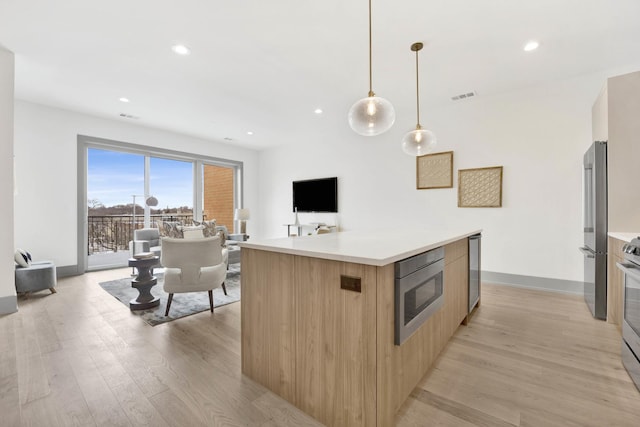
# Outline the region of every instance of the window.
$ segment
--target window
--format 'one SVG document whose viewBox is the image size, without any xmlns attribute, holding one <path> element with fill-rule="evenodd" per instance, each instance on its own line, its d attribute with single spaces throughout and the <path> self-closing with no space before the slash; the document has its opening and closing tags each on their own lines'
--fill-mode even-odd
<svg viewBox="0 0 640 427">
<path fill-rule="evenodd" d="M 149 194 L 155 197 L 158 201 L 157 212 L 160 216 L 173 220 L 180 220 L 184 223 L 190 223 L 193 218 L 194 206 L 194 162 L 175 160 L 156 157 L 150 157 L 149 180 Z"/>
<path fill-rule="evenodd" d="M 80 187 L 78 204 L 79 218 L 87 218 L 87 221 L 79 221 L 78 238 L 78 265 L 80 271 L 119 267 L 126 266 L 129 255 L 129 242 L 133 237 L 133 230 L 144 227 L 155 227 L 155 220 L 160 218 L 180 220 L 187 224 L 194 219 L 216 219 L 218 224 L 226 225 L 230 232 L 234 232 L 233 209 L 242 206 L 241 189 L 242 163 L 238 162 L 130 144 L 79 136 L 78 154 Z M 145 200 L 151 196 L 158 200 L 157 206 L 147 206 Z"/>
</svg>

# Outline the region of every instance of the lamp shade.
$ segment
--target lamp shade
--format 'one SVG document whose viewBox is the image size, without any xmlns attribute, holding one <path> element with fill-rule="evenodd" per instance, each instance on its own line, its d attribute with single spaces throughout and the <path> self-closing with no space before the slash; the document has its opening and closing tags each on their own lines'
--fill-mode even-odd
<svg viewBox="0 0 640 427">
<path fill-rule="evenodd" d="M 250 210 L 246 208 L 242 208 L 240 209 L 236 209 L 234 215 L 234 220 L 236 220 L 245 221 L 250 219 Z"/>
<path fill-rule="evenodd" d="M 402 148 L 406 154 L 414 156 L 420 156 L 428 153 L 432 151 L 436 144 L 436 138 L 434 133 L 425 129 L 418 128 L 409 132 L 403 137 L 402 144 Z"/>
<path fill-rule="evenodd" d="M 392 104 L 386 99 L 374 95 L 361 99 L 352 105 L 348 115 L 348 120 L 351 127 L 356 133 L 365 136 L 373 136 L 381 134 L 385 132 L 391 128 L 395 121 L 395 111 Z"/>
</svg>

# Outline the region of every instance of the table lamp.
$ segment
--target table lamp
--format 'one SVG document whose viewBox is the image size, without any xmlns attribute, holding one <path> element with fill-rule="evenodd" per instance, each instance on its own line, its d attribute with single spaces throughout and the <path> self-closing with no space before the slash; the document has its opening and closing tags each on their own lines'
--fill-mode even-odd
<svg viewBox="0 0 640 427">
<path fill-rule="evenodd" d="M 240 233 L 245 234 L 246 234 L 246 221 L 250 219 L 250 210 L 246 208 L 235 209 L 234 220 L 240 221 Z"/>
</svg>

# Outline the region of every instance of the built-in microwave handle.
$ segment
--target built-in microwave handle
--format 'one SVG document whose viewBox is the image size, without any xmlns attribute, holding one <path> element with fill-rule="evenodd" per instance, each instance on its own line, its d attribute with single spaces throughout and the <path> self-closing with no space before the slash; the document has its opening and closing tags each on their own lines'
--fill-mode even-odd
<svg viewBox="0 0 640 427">
<path fill-rule="evenodd" d="M 593 252 L 587 248 L 585 247 L 580 247 L 579 250 L 585 255 L 589 258 L 595 258 L 595 256 Z"/>
<path fill-rule="evenodd" d="M 640 268 L 639 268 L 632 264 L 627 263 L 623 263 L 617 262 L 616 264 L 619 269 L 623 271 L 626 275 L 628 275 L 634 279 L 639 283 L 640 283 Z"/>
</svg>

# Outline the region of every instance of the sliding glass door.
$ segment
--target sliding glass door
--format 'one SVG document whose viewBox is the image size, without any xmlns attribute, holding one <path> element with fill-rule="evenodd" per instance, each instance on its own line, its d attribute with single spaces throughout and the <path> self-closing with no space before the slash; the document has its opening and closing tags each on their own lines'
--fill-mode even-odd
<svg viewBox="0 0 640 427">
<path fill-rule="evenodd" d="M 128 243 L 132 239 L 134 224 L 132 220 L 134 211 L 133 196 L 143 194 L 144 184 L 145 157 L 138 154 L 91 148 L 87 152 L 87 263 L 89 269 L 105 268 L 111 266 L 126 265 L 129 256 Z M 142 211 L 138 210 L 137 214 L 141 215 Z"/>
<path fill-rule="evenodd" d="M 79 159 L 86 166 L 79 169 L 80 180 L 79 202 L 85 206 L 79 210 L 86 219 L 85 226 L 79 225 L 79 235 L 83 235 L 83 250 L 79 251 L 79 269 L 93 270 L 126 266 L 129 256 L 129 243 L 133 238 L 134 230 L 145 227 L 156 227 L 156 219 L 177 220 L 186 225 L 191 224 L 194 219 L 215 219 L 218 224 L 226 225 L 230 233 L 234 231 L 233 209 L 241 206 L 241 185 L 242 163 L 128 144 L 102 140 L 95 142 L 89 139 L 83 141 L 79 138 Z M 146 202 L 153 199 L 158 202 L 149 206 Z"/>
</svg>

